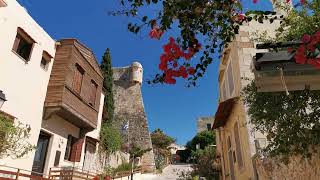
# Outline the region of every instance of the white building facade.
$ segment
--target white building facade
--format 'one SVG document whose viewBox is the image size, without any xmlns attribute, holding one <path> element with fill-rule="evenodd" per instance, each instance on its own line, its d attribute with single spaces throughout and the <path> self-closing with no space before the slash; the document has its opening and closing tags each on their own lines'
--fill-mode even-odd
<svg viewBox="0 0 320 180">
<path fill-rule="evenodd" d="M 0 73 L 0 88 L 6 96 L 7 100 L 0 110 L 15 117 L 17 121 L 32 126 L 29 142 L 36 145 L 41 127 L 43 107 L 52 66 L 55 53 L 55 42 L 32 18 L 22 6 L 15 0 L 7 0 L 5 1 L 0 1 Z M 33 165 L 34 151 L 24 157 L 16 160 L 8 159 L 0 160 L 0 165 L 4 165 L 31 170 Z"/>
<path fill-rule="evenodd" d="M 48 94 L 49 86 L 49 80 L 59 71 L 53 72 L 56 53 L 61 44 L 50 37 L 41 27 L 16 0 L 0 0 L 0 89 L 5 95 L 7 100 L 1 108 L 0 113 L 4 113 L 15 117 L 15 122 L 20 122 L 31 127 L 29 142 L 37 148 L 20 159 L 0 159 L 0 169 L 13 170 L 8 167 L 41 173 L 45 176 L 49 175 L 50 168 L 62 168 L 71 167 L 76 168 L 82 171 L 101 172 L 103 163 L 99 163 L 98 152 L 99 138 L 104 100 L 104 93 L 102 89 L 102 83 L 103 77 L 96 59 L 91 51 L 86 47 L 75 40 L 66 40 L 65 43 L 67 48 L 71 47 L 70 42 L 74 43 L 72 53 L 76 49 L 75 46 L 80 46 L 76 53 L 84 59 L 76 63 L 69 67 L 73 70 L 82 65 L 87 72 L 81 76 L 84 83 L 80 83 L 80 88 L 79 94 L 72 97 L 68 97 L 67 90 L 64 91 L 63 98 L 68 99 L 70 107 L 63 107 L 69 110 L 67 115 L 57 113 L 53 113 L 52 108 L 48 116 L 47 110 L 53 102 L 47 103 L 52 95 Z M 68 76 L 64 74 L 66 79 L 71 86 L 74 84 L 76 72 L 68 70 Z M 74 142 L 70 137 L 77 138 L 78 142 L 76 150 L 78 154 L 72 155 L 75 150 L 72 146 Z M 77 159 L 71 162 L 69 156 L 75 156 Z M 63 87 L 70 90 L 73 87 Z M 75 97 L 80 103 L 75 103 Z M 69 118 L 79 118 L 74 121 Z M 71 108 L 72 103 L 77 104 Z M 74 93 L 74 89 L 69 91 Z"/>
</svg>

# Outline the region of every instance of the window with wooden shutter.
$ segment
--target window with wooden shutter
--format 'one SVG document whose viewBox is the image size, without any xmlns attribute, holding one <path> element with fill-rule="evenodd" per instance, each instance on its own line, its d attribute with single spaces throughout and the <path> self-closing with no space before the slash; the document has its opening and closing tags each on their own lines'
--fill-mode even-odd
<svg viewBox="0 0 320 180">
<path fill-rule="evenodd" d="M 80 138 L 82 139 L 76 139 L 76 140 L 72 145 L 71 152 L 70 161 L 73 162 L 80 162 L 81 158 L 81 155 L 84 142 L 84 138 Z"/>
<path fill-rule="evenodd" d="M 236 147 L 236 155 L 238 162 L 238 164 L 239 168 L 243 167 L 242 151 L 241 150 L 240 135 L 239 130 L 238 123 L 235 123 L 234 128 L 234 132 Z"/>
<path fill-rule="evenodd" d="M 79 95 L 81 91 L 81 89 L 82 84 L 84 73 L 83 67 L 82 69 L 80 66 L 80 65 L 76 64 L 75 69 L 73 83 L 73 87 L 74 91 L 78 93 Z"/>
<path fill-rule="evenodd" d="M 92 79 L 91 82 L 91 87 L 90 98 L 90 102 L 89 102 L 92 106 L 95 105 L 96 98 L 97 88 L 98 87 L 97 83 L 95 83 Z"/>
<path fill-rule="evenodd" d="M 18 28 L 17 31 L 17 35 L 16 35 L 12 50 L 18 55 L 22 58 L 27 61 L 29 61 L 31 54 L 32 49 L 35 42 L 22 28 Z"/>
</svg>

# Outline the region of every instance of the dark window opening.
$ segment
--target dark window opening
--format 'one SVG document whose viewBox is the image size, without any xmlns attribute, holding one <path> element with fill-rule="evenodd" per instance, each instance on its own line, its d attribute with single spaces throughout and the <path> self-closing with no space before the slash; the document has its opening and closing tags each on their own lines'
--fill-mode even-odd
<svg viewBox="0 0 320 180">
<path fill-rule="evenodd" d="M 210 131 L 211 129 L 211 124 L 209 122 L 207 125 L 207 130 Z"/>
<path fill-rule="evenodd" d="M 40 65 L 43 69 L 47 69 L 48 63 L 49 65 L 48 61 L 43 58 L 41 60 L 41 64 Z"/>
<path fill-rule="evenodd" d="M 29 61 L 33 45 L 35 42 L 27 33 L 20 28 L 18 28 L 17 34 L 15 39 L 13 47 L 13 51 L 17 53 L 20 57 L 27 61 Z"/>
<path fill-rule="evenodd" d="M 45 51 L 44 50 L 42 57 L 40 65 L 44 70 L 47 70 L 50 62 L 52 58 L 49 54 L 50 53 L 48 53 Z"/>
<path fill-rule="evenodd" d="M 58 167 L 60 162 L 61 151 L 56 151 L 55 159 L 54 164 L 55 167 Z"/>
<path fill-rule="evenodd" d="M 71 135 L 68 135 L 68 138 L 66 148 L 64 159 L 67 160 L 71 161 L 69 160 L 71 160 L 71 156 L 72 148 L 73 144 L 76 142 L 76 138 Z"/>
</svg>

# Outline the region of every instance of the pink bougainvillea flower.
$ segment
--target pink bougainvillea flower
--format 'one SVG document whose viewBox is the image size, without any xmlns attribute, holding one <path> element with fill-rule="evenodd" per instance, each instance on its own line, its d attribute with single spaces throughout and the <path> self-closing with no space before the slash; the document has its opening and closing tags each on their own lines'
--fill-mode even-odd
<svg viewBox="0 0 320 180">
<path fill-rule="evenodd" d="M 149 33 L 149 37 L 153 39 L 158 39 L 158 40 L 162 37 L 163 33 L 163 32 L 158 26 L 154 26 L 153 28 Z"/>
<path fill-rule="evenodd" d="M 305 43 L 309 43 L 311 40 L 311 36 L 307 34 L 305 34 L 302 39 L 302 42 Z"/>
<path fill-rule="evenodd" d="M 194 75 L 195 73 L 195 69 L 192 67 L 188 69 L 188 73 L 191 75 Z"/>
</svg>

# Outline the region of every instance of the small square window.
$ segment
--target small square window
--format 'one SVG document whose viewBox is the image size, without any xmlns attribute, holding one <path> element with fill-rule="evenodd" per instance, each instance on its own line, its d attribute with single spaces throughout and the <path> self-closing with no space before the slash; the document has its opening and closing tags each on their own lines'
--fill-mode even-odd
<svg viewBox="0 0 320 180">
<path fill-rule="evenodd" d="M 46 70 L 49 63 L 48 62 L 48 61 L 43 58 L 42 58 L 40 66 L 44 69 Z"/>
<path fill-rule="evenodd" d="M 211 129 L 211 124 L 209 122 L 207 125 L 207 130 L 210 131 Z"/>
<path fill-rule="evenodd" d="M 16 37 L 14 43 L 13 48 L 12 50 L 23 59 L 26 61 L 29 61 L 30 59 L 31 54 L 33 46 L 33 45 L 35 42 L 23 29 L 19 28 L 18 28 Z"/>
<path fill-rule="evenodd" d="M 42 57 L 40 64 L 40 68 L 41 67 L 45 70 L 47 70 L 50 62 L 52 58 L 52 57 L 48 52 L 44 51 Z"/>
</svg>

